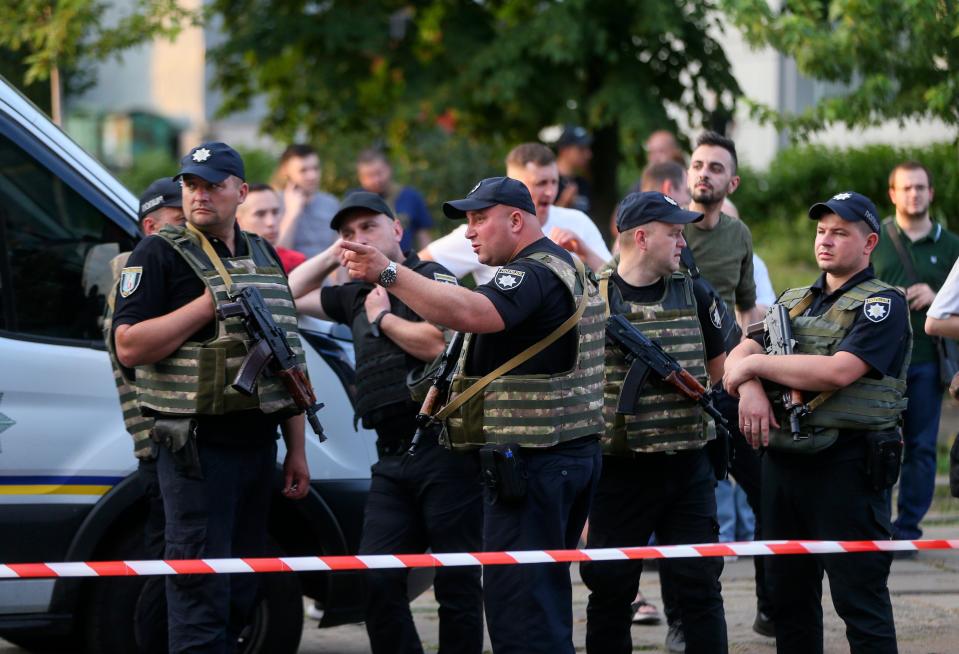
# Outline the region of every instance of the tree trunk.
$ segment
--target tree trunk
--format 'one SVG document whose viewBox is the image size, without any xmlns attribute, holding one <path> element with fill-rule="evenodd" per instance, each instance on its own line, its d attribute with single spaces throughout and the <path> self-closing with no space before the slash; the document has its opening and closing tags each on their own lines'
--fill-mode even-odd
<svg viewBox="0 0 959 654">
<path fill-rule="evenodd" d="M 590 167 L 593 189 L 592 207 L 591 211 L 592 217 L 608 242 L 610 234 L 610 220 L 620 199 L 617 181 L 617 171 L 620 160 L 619 127 L 617 122 L 594 131 L 592 148 L 593 154 Z"/>
<path fill-rule="evenodd" d="M 50 74 L 51 98 L 51 118 L 54 124 L 62 128 L 62 123 L 61 86 L 60 75 L 58 66 L 54 65 L 51 69 Z"/>
</svg>

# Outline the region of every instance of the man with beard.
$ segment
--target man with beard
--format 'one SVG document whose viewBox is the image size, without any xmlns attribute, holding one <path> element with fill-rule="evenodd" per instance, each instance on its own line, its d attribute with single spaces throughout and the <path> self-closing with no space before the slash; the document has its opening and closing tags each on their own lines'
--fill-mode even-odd
<svg viewBox="0 0 959 654">
<path fill-rule="evenodd" d="M 936 449 L 944 383 L 941 379 L 936 342 L 923 331 L 927 312 L 959 254 L 959 238 L 929 216 L 934 193 L 931 175 L 919 162 L 907 161 L 896 166 L 889 175 L 889 197 L 895 208 L 895 216 L 883 221 L 883 235 L 873 257 L 876 275 L 884 281 L 904 289 L 909 305 L 913 336 L 913 352 L 907 378 L 908 407 L 903 415 L 904 459 L 897 503 L 897 517 L 894 523 L 894 538 L 910 540 L 922 537 L 920 523 L 930 506 L 934 492 L 936 469 Z"/>
</svg>

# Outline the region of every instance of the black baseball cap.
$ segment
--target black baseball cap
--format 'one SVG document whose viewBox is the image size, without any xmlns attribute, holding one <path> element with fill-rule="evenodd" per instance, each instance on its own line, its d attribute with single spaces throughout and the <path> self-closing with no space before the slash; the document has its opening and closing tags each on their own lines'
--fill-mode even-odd
<svg viewBox="0 0 959 654">
<path fill-rule="evenodd" d="M 876 209 L 873 203 L 868 197 L 853 191 L 837 193 L 827 201 L 818 203 L 811 206 L 808 213 L 810 219 L 818 220 L 824 215 L 833 213 L 850 222 L 864 221 L 874 233 L 880 234 L 880 225 Z"/>
<path fill-rule="evenodd" d="M 182 207 L 182 190 L 179 183 L 170 178 L 161 178 L 152 182 L 139 197 L 139 216 L 141 220 L 152 212 L 162 207 Z"/>
<path fill-rule="evenodd" d="M 528 189 L 521 181 L 508 177 L 494 177 L 481 180 L 469 193 L 465 199 L 450 201 L 443 204 L 443 212 L 449 219 L 465 219 L 467 211 L 476 211 L 500 204 L 510 206 L 535 215 L 536 209 Z"/>
<path fill-rule="evenodd" d="M 592 144 L 592 137 L 584 127 L 576 125 L 564 125 L 562 132 L 555 144 L 555 148 L 558 150 L 571 146 L 582 146 L 587 147 Z"/>
<path fill-rule="evenodd" d="M 648 191 L 628 194 L 618 206 L 616 221 L 617 229 L 621 232 L 655 221 L 673 224 L 685 224 L 701 221 L 704 217 L 703 213 L 683 210 L 674 199 L 660 192 Z"/>
<path fill-rule="evenodd" d="M 384 214 L 395 220 L 395 217 L 391 209 L 384 199 L 379 195 L 375 193 L 364 191 L 355 191 L 350 193 L 344 198 L 336 212 L 332 218 L 330 225 L 332 229 L 338 230 L 340 225 L 348 215 L 358 209 L 371 211 L 376 214 Z"/>
<path fill-rule="evenodd" d="M 174 180 L 181 178 L 185 175 L 195 175 L 211 183 L 219 183 L 231 175 L 245 181 L 245 168 L 241 157 L 238 152 L 223 142 L 206 142 L 195 147 L 182 159 L 180 172 L 175 176 Z"/>
</svg>

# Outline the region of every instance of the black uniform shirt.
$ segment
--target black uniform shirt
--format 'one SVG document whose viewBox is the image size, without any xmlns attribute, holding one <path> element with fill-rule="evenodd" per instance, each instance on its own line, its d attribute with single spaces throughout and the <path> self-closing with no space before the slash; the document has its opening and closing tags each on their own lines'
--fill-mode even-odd
<svg viewBox="0 0 959 654">
<path fill-rule="evenodd" d="M 125 297 L 118 291 L 112 329 L 120 325 L 132 325 L 167 314 L 189 303 L 204 293 L 205 285 L 182 256 L 175 251 L 169 243 L 159 236 L 151 236 L 142 240 L 131 253 L 124 269 L 140 267 L 142 271 L 135 289 Z M 199 417 L 198 436 L 210 442 L 240 443 L 265 437 L 275 438 L 278 421 L 257 409 L 218 416 Z M 249 255 L 245 239 L 241 235 L 240 227 L 234 226 L 235 253 L 231 254 L 224 242 L 208 235 L 209 242 L 221 258 Z M 186 340 L 205 341 L 215 336 L 215 321 L 210 322 Z M 267 243 L 267 248 L 281 270 L 282 266 L 274 250 Z"/>
<path fill-rule="evenodd" d="M 546 337 L 576 311 L 569 292 L 560 278 L 542 263 L 522 258 L 536 252 L 547 252 L 573 265 L 571 254 L 545 237 L 531 244 L 519 252 L 514 259 L 497 270 L 492 280 L 475 290 L 490 299 L 506 325 L 502 332 L 476 335 L 466 365 L 466 373 L 474 377 L 486 374 L 517 354 Z M 554 374 L 569 371 L 573 367 L 576 348 L 576 330 L 572 329 L 545 350 L 506 374 Z"/>
<path fill-rule="evenodd" d="M 902 295 L 892 289 L 876 293 L 873 297 L 888 299 L 890 302 L 866 302 L 859 310 L 850 328 L 836 350 L 852 353 L 869 365 L 871 369 L 866 374 L 873 378 L 880 378 L 884 375 L 898 376 L 909 344 L 909 312 L 907 304 Z M 875 278 L 872 266 L 868 266 L 832 293 L 827 293 L 825 286 L 825 273 L 809 288 L 815 298 L 802 316 L 821 316 L 847 291 L 864 281 Z M 840 442 L 813 457 L 800 454 L 789 456 L 801 460 L 814 460 L 821 463 L 825 460 L 842 460 L 859 457 L 863 453 L 861 438 L 866 432 L 857 430 L 840 430 Z M 804 391 L 805 402 L 810 400 L 817 394 Z M 761 334 L 754 339 L 763 345 Z M 785 453 L 775 452 L 777 458 Z"/>
<path fill-rule="evenodd" d="M 701 325 L 707 362 L 726 352 L 721 317 L 717 309 L 712 306 L 714 299 L 702 280 L 697 279 L 693 282 L 693 287 L 699 321 Z M 613 272 L 612 279 L 616 285 L 625 301 L 646 304 L 654 303 L 660 300 L 665 292 L 665 281 L 661 279 L 653 284 L 642 287 L 632 286 L 621 278 L 618 273 Z"/>
</svg>

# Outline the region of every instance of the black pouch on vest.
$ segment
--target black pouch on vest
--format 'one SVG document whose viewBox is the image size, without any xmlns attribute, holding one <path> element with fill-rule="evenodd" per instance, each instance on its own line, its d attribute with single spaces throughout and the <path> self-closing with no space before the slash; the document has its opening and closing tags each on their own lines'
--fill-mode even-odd
<svg viewBox="0 0 959 654">
<path fill-rule="evenodd" d="M 952 497 L 959 498 L 959 435 L 957 435 L 952 445 L 950 452 L 949 482 L 950 486 L 950 492 Z"/>
<path fill-rule="evenodd" d="M 178 473 L 189 479 L 202 480 L 203 476 L 196 443 L 197 422 L 190 418 L 157 418 L 151 433 L 151 438 L 160 445 L 168 448 L 174 461 L 175 467 Z"/>
<path fill-rule="evenodd" d="M 867 472 L 872 488 L 877 491 L 881 491 L 891 488 L 898 480 L 901 468 L 903 449 L 903 441 L 898 431 L 885 431 L 866 434 L 867 449 L 866 454 Z"/>
<path fill-rule="evenodd" d="M 525 463 L 520 456 L 519 446 L 515 444 L 489 444 L 479 449 L 482 478 L 482 482 L 488 489 L 493 502 L 512 503 L 518 503 L 525 498 L 527 491 L 527 473 Z"/>
</svg>

